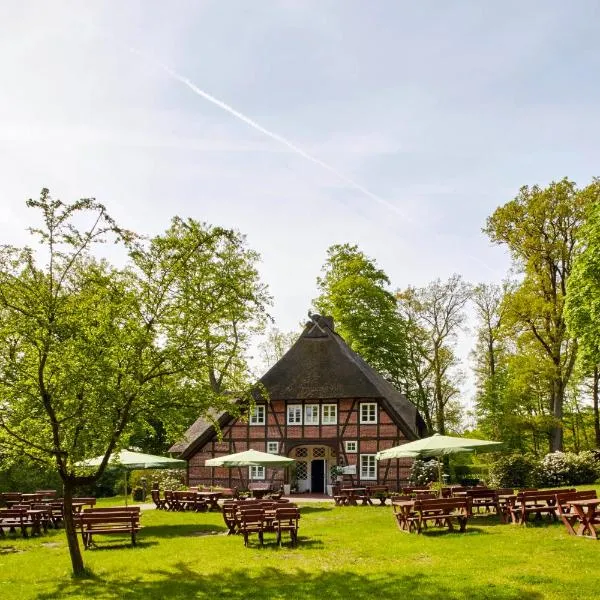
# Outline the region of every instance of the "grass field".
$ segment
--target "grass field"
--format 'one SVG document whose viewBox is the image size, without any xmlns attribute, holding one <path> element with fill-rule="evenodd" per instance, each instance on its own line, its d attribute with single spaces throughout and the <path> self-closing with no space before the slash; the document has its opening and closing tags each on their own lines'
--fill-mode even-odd
<svg viewBox="0 0 600 600">
<path fill-rule="evenodd" d="M 220 513 L 168 513 L 154 510 L 144 511 L 138 547 L 133 548 L 114 536 L 98 538 L 99 548 L 84 552 L 84 558 L 93 575 L 84 581 L 70 578 L 70 564 L 63 530 L 53 531 L 37 539 L 0 539 L 0 599 L 94 598 L 101 599 L 162 598 L 185 599 L 298 599 L 302 598 L 347 599 L 503 599 L 598 599 L 600 545 L 595 541 L 568 536 L 562 523 L 522 526 L 500 525 L 496 517 L 476 517 L 469 522 L 467 533 L 461 534 L 432 529 L 423 535 L 401 533 L 396 527 L 390 507 L 336 507 L 326 503 L 303 505 L 299 547 L 276 547 L 273 534 L 266 534 L 263 549 L 252 539 L 252 547 L 245 548 L 241 536 L 227 536 Z"/>
</svg>

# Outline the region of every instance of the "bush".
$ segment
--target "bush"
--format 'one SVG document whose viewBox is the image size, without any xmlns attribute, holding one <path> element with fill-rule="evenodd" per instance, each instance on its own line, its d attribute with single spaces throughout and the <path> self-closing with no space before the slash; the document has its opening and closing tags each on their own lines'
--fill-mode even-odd
<svg viewBox="0 0 600 600">
<path fill-rule="evenodd" d="M 569 479 L 570 471 L 566 456 L 563 452 L 556 451 L 545 455 L 540 461 L 538 469 L 538 483 L 543 487 L 557 487 L 566 485 L 570 483 Z"/>
<path fill-rule="evenodd" d="M 135 487 L 133 490 L 133 500 L 139 502 L 144 502 L 146 498 L 144 490 L 142 487 Z"/>
<path fill-rule="evenodd" d="M 503 456 L 494 462 L 490 464 L 489 479 L 489 484 L 493 487 L 507 488 L 512 487 L 521 488 L 537 486 L 538 466 L 535 458 L 527 455 L 515 454 L 511 454 Z"/>
<path fill-rule="evenodd" d="M 413 463 L 409 476 L 409 482 L 414 485 L 426 485 L 431 482 L 438 480 L 439 466 L 438 461 L 434 459 L 427 461 L 416 459 Z"/>
<path fill-rule="evenodd" d="M 44 468 L 25 459 L 21 461 L 16 461 L 9 465 L 3 466 L 0 470 L 0 492 L 5 492 L 18 491 L 26 493 L 30 493 L 40 489 L 54 489 L 58 491 L 59 496 L 62 495 L 62 482 L 57 472 L 51 468 Z M 2 460 L 0 456 L 0 465 Z"/>
<path fill-rule="evenodd" d="M 598 463 L 593 452 L 589 451 L 580 452 L 579 454 L 570 452 L 565 453 L 557 451 L 546 455 L 541 461 L 539 470 L 540 476 L 540 484 L 546 487 L 552 487 L 566 485 L 576 485 L 592 483 L 598 478 L 599 474 Z"/>
<path fill-rule="evenodd" d="M 593 451 L 583 451 L 578 454 L 574 453 L 566 453 L 566 458 L 569 469 L 569 483 L 577 485 L 594 483 L 600 476 L 600 465 Z"/>
<path fill-rule="evenodd" d="M 130 483 L 132 487 L 142 487 L 141 479 L 146 477 L 146 482 L 147 490 L 150 490 L 154 484 L 158 484 L 159 489 L 164 490 L 180 490 L 185 488 L 186 469 L 153 469 L 151 470 L 138 470 L 130 473 Z"/>
</svg>

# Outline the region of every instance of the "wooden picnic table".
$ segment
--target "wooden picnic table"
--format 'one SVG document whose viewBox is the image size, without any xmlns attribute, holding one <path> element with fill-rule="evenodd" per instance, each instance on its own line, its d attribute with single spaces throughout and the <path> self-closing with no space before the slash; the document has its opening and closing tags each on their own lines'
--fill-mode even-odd
<svg viewBox="0 0 600 600">
<path fill-rule="evenodd" d="M 514 494 L 501 494 L 497 495 L 497 514 L 500 516 L 502 523 L 506 524 L 510 521 L 511 516 L 509 508 L 510 504 L 516 500 L 517 495 L 513 493 Z"/>
<path fill-rule="evenodd" d="M 414 499 L 398 500 L 395 497 L 392 501 L 392 505 L 397 523 L 400 530 L 410 532 L 411 528 L 409 518 L 413 511 L 415 501 Z"/>
<path fill-rule="evenodd" d="M 196 491 L 195 493 L 197 498 L 204 500 L 208 503 L 209 510 L 215 510 L 220 511 L 221 509 L 217 500 L 221 498 L 221 493 L 213 491 Z"/>
<path fill-rule="evenodd" d="M 600 504 L 600 498 L 591 498 L 593 499 L 572 500 L 567 502 L 573 509 L 579 521 L 579 525 L 575 533 L 579 536 L 586 537 L 590 537 L 594 539 L 599 539 L 594 524 L 600 524 L 600 510 L 597 509 Z"/>
<path fill-rule="evenodd" d="M 358 498 L 362 500 L 362 504 L 365 505 L 368 503 L 368 498 L 366 490 L 366 487 L 355 487 L 351 488 L 341 488 L 340 493 L 341 491 L 342 496 L 346 498 L 346 504 L 356 506 Z"/>
</svg>

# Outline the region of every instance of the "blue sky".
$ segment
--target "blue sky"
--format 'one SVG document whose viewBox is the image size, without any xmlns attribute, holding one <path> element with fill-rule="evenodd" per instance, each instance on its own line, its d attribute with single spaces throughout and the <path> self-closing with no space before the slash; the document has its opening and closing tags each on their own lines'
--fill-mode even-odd
<svg viewBox="0 0 600 600">
<path fill-rule="evenodd" d="M 396 287 L 417 286 L 459 271 L 468 281 L 500 281 L 510 264 L 503 250 L 491 246 L 480 230 L 495 207 L 513 198 L 521 184 L 545 183 L 566 175 L 583 185 L 598 173 L 600 154 L 600 47 L 598 2 L 427 2 L 370 0 L 162 2 L 35 2 L 4 0 L 0 5 L 0 202 L 0 240 L 23 244 L 28 217 L 23 202 L 45 186 L 64 200 L 95 195 L 124 226 L 150 234 L 164 230 L 173 214 L 238 228 L 264 257 L 260 272 L 274 295 L 273 317 L 284 331 L 298 327 L 316 293 L 315 281 L 331 243 L 356 243 L 386 271 Z M 206 91 L 341 172 L 393 206 L 393 210 L 215 106 L 169 76 L 155 61 L 163 63 Z M 460 342 L 465 358 L 471 342 L 466 334 Z"/>
</svg>

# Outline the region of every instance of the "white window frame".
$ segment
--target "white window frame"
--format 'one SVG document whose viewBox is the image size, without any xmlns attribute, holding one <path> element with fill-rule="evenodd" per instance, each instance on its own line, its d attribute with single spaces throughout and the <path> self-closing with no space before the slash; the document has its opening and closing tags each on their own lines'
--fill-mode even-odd
<svg viewBox="0 0 600 600">
<path fill-rule="evenodd" d="M 266 452 L 269 453 L 274 454 L 278 454 L 279 452 L 279 442 L 277 441 L 267 441 L 266 444 Z"/>
<path fill-rule="evenodd" d="M 360 454 L 360 480 L 377 480 L 377 462 L 375 454 Z M 367 462 L 366 471 L 364 465 L 365 459 L 369 459 L 365 462 Z"/>
<path fill-rule="evenodd" d="M 306 404 L 304 407 L 304 425 L 319 425 L 319 404 Z"/>
<path fill-rule="evenodd" d="M 337 416 L 338 418 L 337 404 L 322 404 L 321 409 L 321 425 L 337 425 Z M 326 408 L 333 409 L 334 413 L 333 417 L 329 414 L 326 418 L 325 411 L 326 413 Z"/>
<path fill-rule="evenodd" d="M 258 480 L 265 480 L 266 474 L 266 470 L 264 466 L 253 465 L 249 467 L 249 479 L 253 481 Z"/>
<path fill-rule="evenodd" d="M 254 426 L 265 425 L 266 419 L 266 406 L 263 404 L 259 404 L 254 407 L 253 411 L 250 415 L 249 420 L 249 425 Z"/>
<path fill-rule="evenodd" d="M 288 404 L 287 407 L 287 425 L 302 425 L 303 413 L 303 408 L 301 404 Z"/>
<path fill-rule="evenodd" d="M 347 453 L 353 453 L 351 454 L 357 453 L 358 449 L 358 442 L 355 440 L 347 440 L 349 441 L 344 441 L 345 451 Z"/>
<path fill-rule="evenodd" d="M 360 416 L 360 424 L 377 424 L 378 420 L 378 411 L 376 402 L 364 402 L 359 404 Z M 372 421 L 370 418 L 371 407 L 375 407 L 373 409 L 374 414 L 374 418 Z M 363 416 L 363 407 L 367 412 L 367 420 Z"/>
</svg>

